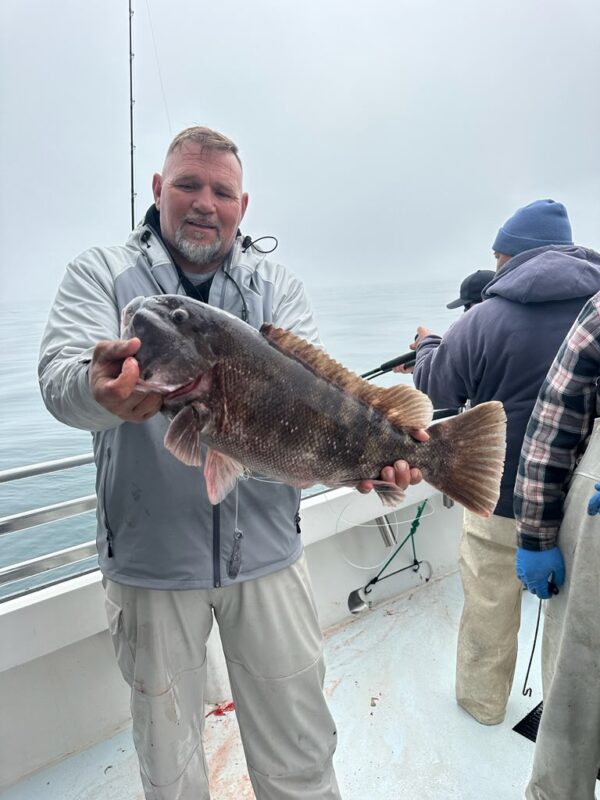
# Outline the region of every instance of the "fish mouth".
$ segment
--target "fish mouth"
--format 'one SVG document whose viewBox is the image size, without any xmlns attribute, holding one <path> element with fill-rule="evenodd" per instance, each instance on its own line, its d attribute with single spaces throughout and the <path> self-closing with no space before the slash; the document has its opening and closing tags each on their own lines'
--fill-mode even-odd
<svg viewBox="0 0 600 800">
<path fill-rule="evenodd" d="M 184 384 L 171 384 L 155 381 L 139 380 L 135 387 L 137 391 L 148 393 L 155 392 L 163 395 L 166 402 L 173 399 L 186 398 L 190 396 L 197 398 L 205 397 L 212 385 L 212 376 L 210 371 L 199 373 L 196 377 Z"/>
<path fill-rule="evenodd" d="M 199 387 L 202 379 L 202 374 L 185 384 L 169 384 L 151 381 L 139 380 L 136 384 L 135 390 L 144 393 L 158 393 L 164 395 L 166 399 L 178 397 L 186 395 L 192 392 Z"/>
<path fill-rule="evenodd" d="M 180 386 L 174 390 L 167 393 L 166 399 L 172 399 L 181 397 L 192 393 L 199 388 L 205 373 L 202 373 L 194 379 L 186 384 Z"/>
<path fill-rule="evenodd" d="M 156 393 L 164 395 L 168 395 L 179 388 L 179 384 L 166 384 L 155 382 L 142 380 L 138 380 L 135 387 L 136 391 L 144 393 Z"/>
</svg>

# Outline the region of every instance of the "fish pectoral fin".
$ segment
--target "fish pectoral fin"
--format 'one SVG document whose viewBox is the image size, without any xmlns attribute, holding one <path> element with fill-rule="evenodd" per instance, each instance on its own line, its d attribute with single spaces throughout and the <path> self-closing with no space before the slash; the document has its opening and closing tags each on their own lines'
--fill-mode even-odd
<svg viewBox="0 0 600 800">
<path fill-rule="evenodd" d="M 213 449 L 209 449 L 206 457 L 206 461 L 204 469 L 204 474 L 209 501 L 214 505 L 220 503 L 230 492 L 234 487 L 237 479 L 245 473 L 245 468 L 241 463 Z"/>
<path fill-rule="evenodd" d="M 177 458 L 188 466 L 202 466 L 201 443 L 200 435 L 206 423 L 210 417 L 210 411 L 205 405 L 199 402 L 195 402 L 185 406 L 175 417 L 166 432 L 164 440 L 165 447 Z"/>
</svg>

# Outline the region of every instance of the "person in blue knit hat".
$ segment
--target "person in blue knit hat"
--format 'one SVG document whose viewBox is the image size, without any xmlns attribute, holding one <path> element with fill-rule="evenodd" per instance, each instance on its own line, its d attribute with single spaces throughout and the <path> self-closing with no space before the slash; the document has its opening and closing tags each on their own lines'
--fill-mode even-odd
<svg viewBox="0 0 600 800">
<path fill-rule="evenodd" d="M 573 245 L 571 227 L 565 206 L 550 199 L 535 201 L 517 210 L 504 224 L 499 230 L 493 245 L 493 250 L 498 254 L 503 254 L 511 257 L 528 250 L 551 245 Z"/>
<path fill-rule="evenodd" d="M 591 250 L 574 245 L 566 206 L 551 199 L 541 199 L 519 208 L 499 229 L 492 246 L 497 271 L 482 293 L 485 301 L 471 308 L 441 338 L 423 326 L 417 330 L 414 384 L 431 397 L 434 407 L 449 408 L 495 400 L 503 401 L 507 417 L 507 451 L 499 501 L 492 517 L 484 520 L 465 511 L 459 562 L 464 594 L 464 606 L 459 628 L 456 675 L 456 697 L 460 706 L 482 724 L 494 725 L 503 721 L 515 671 L 522 588 L 514 570 L 517 542 L 513 498 L 517 469 L 527 424 L 544 378 L 565 336 L 586 301 L 600 290 L 600 255 Z M 523 570 L 538 574 L 540 553 L 532 552 L 521 559 Z"/>
</svg>

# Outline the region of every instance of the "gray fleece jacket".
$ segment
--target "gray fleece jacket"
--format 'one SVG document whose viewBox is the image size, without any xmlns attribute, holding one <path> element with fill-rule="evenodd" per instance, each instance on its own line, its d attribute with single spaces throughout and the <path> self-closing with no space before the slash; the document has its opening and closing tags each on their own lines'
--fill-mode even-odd
<svg viewBox="0 0 600 800">
<path fill-rule="evenodd" d="M 97 404 L 90 391 L 88 369 L 94 347 L 99 340 L 120 338 L 120 312 L 133 297 L 183 292 L 169 253 L 153 228 L 143 223 L 131 234 L 125 246 L 88 249 L 69 264 L 50 313 L 41 346 L 39 365 L 39 381 L 44 402 L 52 414 L 65 424 L 92 432 L 97 472 L 97 542 L 101 571 L 111 580 L 128 585 L 167 590 L 219 587 L 269 574 L 294 562 L 302 552 L 299 522 L 300 492 L 292 487 L 251 478 L 240 483 L 236 524 L 236 490 L 220 506 L 212 507 L 207 498 L 202 470 L 184 465 L 167 451 L 162 441 L 169 421 L 160 412 L 144 423 L 126 423 Z M 319 338 L 310 303 L 301 282 L 281 266 L 251 250 L 243 254 L 239 235 L 227 260 L 217 272 L 210 288 L 209 302 L 240 317 L 245 306 L 249 324 L 258 329 L 265 321 L 290 330 L 316 344 Z M 241 569 L 236 577 L 230 565 L 236 526 L 241 532 Z"/>
</svg>

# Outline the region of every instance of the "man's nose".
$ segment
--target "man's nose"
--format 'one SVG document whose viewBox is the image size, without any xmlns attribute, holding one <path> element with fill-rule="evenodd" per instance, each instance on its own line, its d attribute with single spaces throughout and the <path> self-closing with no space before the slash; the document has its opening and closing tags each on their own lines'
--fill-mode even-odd
<svg viewBox="0 0 600 800">
<path fill-rule="evenodd" d="M 213 212 L 215 208 L 215 195 L 209 187 L 204 187 L 194 194 L 193 207 L 199 211 L 205 214 Z"/>
</svg>

